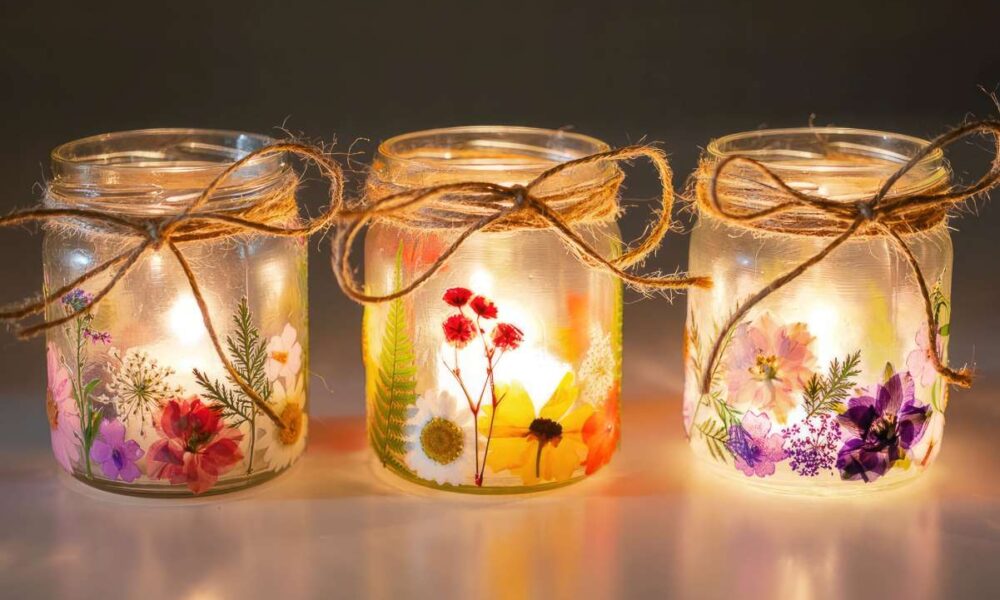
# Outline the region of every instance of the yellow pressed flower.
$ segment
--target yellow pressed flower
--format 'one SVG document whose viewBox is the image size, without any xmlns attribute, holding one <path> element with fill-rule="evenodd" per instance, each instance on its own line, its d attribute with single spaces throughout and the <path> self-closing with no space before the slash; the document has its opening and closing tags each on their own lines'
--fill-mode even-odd
<svg viewBox="0 0 1000 600">
<path fill-rule="evenodd" d="M 510 471 L 520 476 L 525 485 L 531 485 L 544 481 L 565 481 L 572 477 L 587 455 L 587 447 L 582 439 L 581 428 L 594 411 L 592 406 L 585 404 L 570 410 L 580 395 L 572 373 L 567 373 L 551 397 L 536 415 L 534 405 L 524 388 L 517 382 L 507 385 L 497 384 L 497 397 L 501 398 L 493 424 L 492 435 L 486 462 L 493 472 Z M 486 406 L 479 420 L 479 430 L 484 435 L 489 435 L 492 416 L 492 406 Z"/>
</svg>

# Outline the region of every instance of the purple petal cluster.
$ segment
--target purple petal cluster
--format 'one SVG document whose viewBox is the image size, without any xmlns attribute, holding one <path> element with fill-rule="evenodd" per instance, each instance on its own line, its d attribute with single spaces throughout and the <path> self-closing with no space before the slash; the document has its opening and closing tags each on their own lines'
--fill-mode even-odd
<svg viewBox="0 0 1000 600">
<path fill-rule="evenodd" d="M 835 417 L 827 413 L 822 413 L 811 417 L 786 429 L 782 433 L 784 440 L 784 448 L 788 455 L 790 468 L 801 476 L 816 476 L 823 471 L 832 470 L 836 464 L 838 447 L 842 436 L 842 430 Z"/>
<path fill-rule="evenodd" d="M 849 437 L 839 451 L 836 465 L 844 480 L 862 480 L 869 484 L 883 475 L 924 435 L 931 407 L 916 405 L 913 379 L 909 373 L 896 373 L 884 385 L 876 384 L 868 394 L 851 399 L 845 412 L 838 417 L 840 424 L 848 433 Z"/>
</svg>

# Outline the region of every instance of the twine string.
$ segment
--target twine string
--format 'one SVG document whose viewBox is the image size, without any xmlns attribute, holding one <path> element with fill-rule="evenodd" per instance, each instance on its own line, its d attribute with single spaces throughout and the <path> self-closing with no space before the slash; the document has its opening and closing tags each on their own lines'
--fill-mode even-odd
<svg viewBox="0 0 1000 600">
<path fill-rule="evenodd" d="M 392 193 L 370 201 L 361 207 L 345 209 L 340 215 L 347 226 L 339 230 L 334 240 L 334 270 L 339 284 L 346 296 L 359 303 L 382 303 L 406 296 L 423 285 L 444 266 L 459 248 L 474 234 L 481 231 L 505 231 L 528 227 L 550 227 L 584 265 L 613 275 L 638 290 L 672 290 L 690 287 L 710 287 L 710 278 L 678 274 L 663 276 L 632 273 L 629 269 L 641 263 L 657 250 L 672 225 L 671 216 L 674 199 L 671 169 L 663 151 L 650 146 L 628 146 L 565 162 L 546 170 L 526 185 L 505 185 L 483 182 L 458 182 L 413 189 Z M 541 185 L 567 170 L 602 163 L 618 164 L 637 158 L 647 158 L 658 174 L 661 190 L 659 212 L 640 241 L 615 258 L 607 258 L 577 233 L 573 224 L 597 220 L 607 221 L 617 217 L 617 189 L 623 176 L 602 183 L 549 193 L 537 192 Z M 464 226 L 460 233 L 427 268 L 400 289 L 381 295 L 367 293 L 356 279 L 351 260 L 351 251 L 357 236 L 366 226 L 378 219 L 390 219 L 405 226 L 447 229 Z M 557 211 L 553 204 L 581 194 L 586 198 L 567 209 Z M 417 212 L 427 207 L 444 209 L 445 216 L 430 216 Z M 447 196 L 453 199 L 449 202 L 441 200 Z"/>
<path fill-rule="evenodd" d="M 725 158 L 715 166 L 706 194 L 700 185 L 697 196 L 699 209 L 726 223 L 747 227 L 764 229 L 760 222 L 792 210 L 813 209 L 841 224 L 841 230 L 829 244 L 793 269 L 778 277 L 740 304 L 713 342 L 709 357 L 700 376 L 700 390 L 703 395 L 711 392 L 712 377 L 723 352 L 724 341 L 752 308 L 823 260 L 845 242 L 862 232 L 887 237 L 904 258 L 916 280 L 924 304 L 927 327 L 928 354 L 935 369 L 948 383 L 967 388 L 971 386 L 972 374 L 968 368 L 952 369 L 944 364 L 937 347 L 937 333 L 932 300 L 923 271 L 902 235 L 920 230 L 927 222 L 937 222 L 944 218 L 949 210 L 993 189 L 1000 181 L 1000 121 L 983 120 L 971 122 L 939 136 L 926 145 L 888 178 L 871 198 L 850 204 L 803 192 L 792 187 L 762 162 L 745 156 L 735 155 Z M 996 146 L 989 170 L 972 184 L 929 193 L 889 195 L 897 183 L 928 155 L 967 137 L 980 134 L 992 134 Z M 719 182 L 726 169 L 737 164 L 747 165 L 767 178 L 787 199 L 765 208 L 748 212 L 734 212 L 725 207 L 719 197 Z M 766 230 L 788 233 L 792 230 L 768 226 Z M 938 218 L 928 221 L 928 213 Z M 827 236 L 818 232 L 814 236 Z"/>
<path fill-rule="evenodd" d="M 294 238 L 306 238 L 329 227 L 343 206 L 344 179 L 340 166 L 320 148 L 294 142 L 279 142 L 252 152 L 227 167 L 182 211 L 163 217 L 128 218 L 100 210 L 77 208 L 35 208 L 19 210 L 0 218 L 0 228 L 32 223 L 79 221 L 112 227 L 121 237 L 139 237 L 137 243 L 50 293 L 0 308 L 0 320 L 15 323 L 42 312 L 72 290 L 102 274 L 111 273 L 109 281 L 87 302 L 63 316 L 20 328 L 16 333 L 18 338 L 27 339 L 88 313 L 119 284 L 147 252 L 167 247 L 180 265 L 189 285 L 216 353 L 228 374 L 246 396 L 282 430 L 287 426 L 282 419 L 236 370 L 224 351 L 197 277 L 178 244 L 186 242 L 223 238 L 245 233 Z M 317 166 L 330 184 L 330 200 L 321 214 L 286 225 L 274 222 L 294 213 L 297 206 L 294 191 L 298 181 L 237 214 L 223 214 L 205 209 L 209 200 L 227 180 L 249 162 L 268 156 L 289 153 Z"/>
</svg>

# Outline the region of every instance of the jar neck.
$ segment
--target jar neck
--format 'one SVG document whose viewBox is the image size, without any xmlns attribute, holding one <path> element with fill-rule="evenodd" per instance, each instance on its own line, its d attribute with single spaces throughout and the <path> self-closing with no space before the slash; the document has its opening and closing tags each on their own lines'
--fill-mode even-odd
<svg viewBox="0 0 1000 600">
<path fill-rule="evenodd" d="M 204 190 L 230 166 L 250 153 L 275 142 L 267 136 L 237 132 L 187 129 L 156 129 L 113 133 L 82 139 L 59 146 L 52 153 L 53 178 L 49 183 L 45 199 L 45 205 L 93 209 L 137 218 L 167 216 L 179 213 L 199 197 Z M 247 210 L 294 185 L 295 175 L 284 156 L 274 155 L 250 161 L 231 174 L 213 194 L 202 210 L 206 212 L 223 212 Z"/>
<path fill-rule="evenodd" d="M 429 130 L 394 137 L 381 144 L 366 183 L 366 202 L 373 203 L 391 194 L 449 184 L 472 182 L 494 184 L 502 186 L 527 185 L 550 169 L 564 163 L 608 150 L 608 144 L 591 137 L 562 131 L 520 127 L 480 126 Z M 532 188 L 532 194 L 539 198 L 552 197 L 551 207 L 560 212 L 598 214 L 605 220 L 617 213 L 617 193 L 622 175 L 615 163 L 594 162 L 563 170 Z M 420 227 L 462 228 L 509 204 L 497 203 L 481 198 L 482 193 L 449 192 L 393 221 L 415 224 Z M 611 209 L 602 210 L 610 201 Z"/>
<path fill-rule="evenodd" d="M 716 167 L 727 158 L 741 156 L 756 160 L 793 189 L 808 195 L 848 205 L 870 200 L 878 195 L 885 182 L 930 143 L 925 140 L 893 133 L 841 128 L 804 128 L 800 129 L 766 130 L 729 135 L 711 142 L 700 165 L 696 179 L 697 195 L 702 214 L 711 213 L 708 195 L 714 181 L 719 203 L 728 213 L 745 214 L 766 210 L 793 200 L 793 196 L 779 188 L 765 172 L 746 162 L 730 162 L 716 180 Z M 942 191 L 950 187 L 950 170 L 942 152 L 935 149 L 899 178 L 885 196 L 887 200 L 897 197 Z M 835 235 L 843 231 L 844 225 L 816 208 L 801 206 L 752 223 L 751 228 L 803 235 Z M 915 230 L 923 230 L 942 222 L 946 212 L 937 207 L 930 208 L 906 217 Z"/>
</svg>

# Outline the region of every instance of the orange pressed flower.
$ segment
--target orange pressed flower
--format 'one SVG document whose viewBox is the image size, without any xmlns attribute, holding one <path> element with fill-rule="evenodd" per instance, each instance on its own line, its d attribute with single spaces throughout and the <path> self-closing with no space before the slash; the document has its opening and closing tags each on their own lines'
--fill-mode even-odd
<svg viewBox="0 0 1000 600">
<path fill-rule="evenodd" d="M 608 398 L 603 407 L 589 416 L 582 429 L 582 438 L 588 449 L 587 457 L 584 461 L 586 475 L 590 475 L 609 463 L 619 444 L 621 433 L 621 422 L 619 408 L 619 385 L 616 381 Z"/>
</svg>

